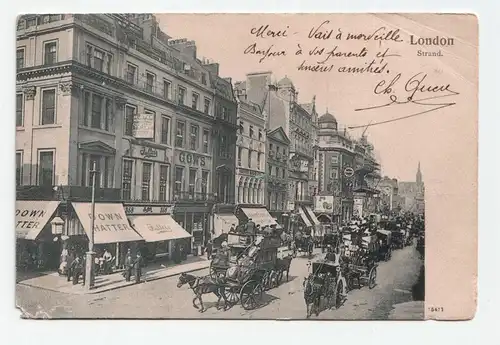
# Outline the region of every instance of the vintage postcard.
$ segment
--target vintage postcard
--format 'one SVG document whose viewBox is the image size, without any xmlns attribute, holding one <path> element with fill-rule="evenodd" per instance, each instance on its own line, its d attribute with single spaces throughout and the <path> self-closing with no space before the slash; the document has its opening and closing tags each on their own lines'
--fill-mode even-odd
<svg viewBox="0 0 500 345">
<path fill-rule="evenodd" d="M 478 19 L 470 14 L 117 14 L 31 14 L 17 17 L 16 76 L 16 304 L 24 318 L 291 319 L 358 320 L 464 320 L 473 318 L 476 310 L 477 238 Z"/>
</svg>

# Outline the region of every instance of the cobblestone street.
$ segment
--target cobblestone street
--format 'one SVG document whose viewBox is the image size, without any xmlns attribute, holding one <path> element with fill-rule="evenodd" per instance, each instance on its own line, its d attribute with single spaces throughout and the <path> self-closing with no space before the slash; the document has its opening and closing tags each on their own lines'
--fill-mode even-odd
<svg viewBox="0 0 500 345">
<path fill-rule="evenodd" d="M 204 295 L 203 299 L 208 310 L 204 313 L 200 313 L 192 306 L 193 292 L 186 286 L 177 289 L 178 276 L 171 277 L 102 293 L 89 295 L 72 295 L 19 285 L 16 288 L 18 304 L 24 311 L 26 316 L 62 318 L 217 318 L 251 319 L 305 318 L 305 305 L 303 299 L 303 280 L 307 273 L 307 258 L 299 256 L 292 263 L 289 281 L 274 289 L 264 292 L 263 305 L 253 311 L 245 311 L 239 304 L 226 311 L 216 309 L 216 295 Z M 349 291 L 347 302 L 337 310 L 322 311 L 317 318 L 322 319 L 386 319 L 394 304 L 411 301 L 411 289 L 416 280 L 422 264 L 414 247 L 407 247 L 401 250 L 395 250 L 390 261 L 380 263 L 378 268 L 377 285 L 372 291 L 366 287 Z M 197 275 L 208 275 L 208 269 L 193 273 Z M 318 253 L 314 256 L 322 255 Z"/>
</svg>

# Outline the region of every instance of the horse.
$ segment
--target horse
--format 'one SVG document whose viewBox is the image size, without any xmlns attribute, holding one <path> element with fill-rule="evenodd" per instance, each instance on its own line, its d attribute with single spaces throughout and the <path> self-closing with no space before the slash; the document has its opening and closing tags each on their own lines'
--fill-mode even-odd
<svg viewBox="0 0 500 345">
<path fill-rule="evenodd" d="M 277 266 L 276 269 L 283 272 L 283 273 L 286 272 L 286 280 L 288 283 L 289 279 L 289 272 L 291 264 L 292 258 L 293 260 L 292 254 L 281 259 L 278 259 L 276 265 Z"/>
<path fill-rule="evenodd" d="M 319 315 L 320 301 L 323 288 L 320 284 L 315 283 L 312 275 L 310 275 L 308 279 L 304 277 L 303 287 L 304 285 L 304 298 L 306 305 L 306 318 L 310 317 L 313 311 L 314 311 L 317 317 Z"/>
<path fill-rule="evenodd" d="M 221 298 L 224 299 L 224 312 L 227 308 L 227 301 L 223 285 L 221 285 L 219 281 L 214 280 L 209 276 L 199 277 L 185 273 L 182 273 L 179 277 L 177 285 L 178 289 L 187 283 L 194 293 L 195 297 L 192 302 L 194 307 L 199 310 L 200 313 L 202 313 L 206 310 L 203 303 L 202 299 L 202 295 L 206 294 L 213 293 L 218 297 L 217 304 L 217 310 L 220 309 L 219 305 Z M 199 300 L 201 307 L 201 309 L 195 304 L 196 300 Z"/>
</svg>

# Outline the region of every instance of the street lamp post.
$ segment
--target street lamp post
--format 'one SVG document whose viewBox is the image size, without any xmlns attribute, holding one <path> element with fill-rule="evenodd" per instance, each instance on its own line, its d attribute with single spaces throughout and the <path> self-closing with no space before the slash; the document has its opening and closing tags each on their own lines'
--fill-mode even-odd
<svg viewBox="0 0 500 345">
<path fill-rule="evenodd" d="M 94 248 L 94 236 L 95 214 L 95 194 L 96 176 L 97 172 L 96 167 L 96 162 L 93 162 L 92 170 L 90 171 L 92 182 L 91 210 L 91 221 L 90 228 L 88 252 L 86 253 L 85 282 L 85 287 L 88 291 L 94 287 L 94 258 L 95 254 L 93 250 Z"/>
</svg>

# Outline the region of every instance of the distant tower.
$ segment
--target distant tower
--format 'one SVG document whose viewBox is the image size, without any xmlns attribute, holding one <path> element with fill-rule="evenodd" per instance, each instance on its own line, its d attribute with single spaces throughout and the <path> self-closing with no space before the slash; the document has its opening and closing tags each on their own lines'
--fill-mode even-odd
<svg viewBox="0 0 500 345">
<path fill-rule="evenodd" d="M 418 169 L 416 175 L 416 182 L 418 186 L 422 185 L 422 175 L 420 165 L 420 161 L 418 164 Z"/>
</svg>

